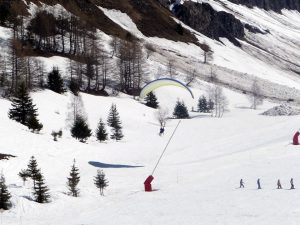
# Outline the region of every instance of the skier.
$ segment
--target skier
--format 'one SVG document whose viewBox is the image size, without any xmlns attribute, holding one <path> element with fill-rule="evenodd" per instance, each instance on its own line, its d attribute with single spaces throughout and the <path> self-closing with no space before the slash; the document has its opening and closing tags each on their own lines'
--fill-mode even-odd
<svg viewBox="0 0 300 225">
<path fill-rule="evenodd" d="M 160 136 L 164 134 L 164 127 L 161 127 L 160 130 L 159 134 Z"/>
<path fill-rule="evenodd" d="M 244 188 L 244 184 L 243 179 L 240 179 L 240 188 Z"/>
<path fill-rule="evenodd" d="M 277 183 L 277 189 L 282 189 L 281 183 L 279 178 L 278 180 Z"/>
<path fill-rule="evenodd" d="M 293 179 L 292 177 L 290 181 L 291 187 L 290 189 L 295 189 L 293 181 Z"/>
<path fill-rule="evenodd" d="M 261 189 L 260 179 L 257 180 L 258 189 Z"/>
</svg>

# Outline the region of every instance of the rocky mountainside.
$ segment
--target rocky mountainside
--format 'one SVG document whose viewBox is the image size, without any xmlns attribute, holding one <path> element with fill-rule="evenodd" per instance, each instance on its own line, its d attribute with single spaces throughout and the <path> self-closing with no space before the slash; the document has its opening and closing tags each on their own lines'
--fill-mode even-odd
<svg viewBox="0 0 300 225">
<path fill-rule="evenodd" d="M 245 33 L 243 25 L 240 20 L 236 19 L 234 15 L 223 11 L 217 11 L 212 8 L 210 4 L 206 3 L 201 3 L 203 4 L 188 1 L 183 4 L 174 5 L 173 10 L 176 17 L 189 26 L 203 34 L 209 37 L 217 40 L 221 37 L 225 37 L 227 38 L 236 45 L 240 47 L 240 43 L 236 40 L 244 38 Z"/>
</svg>

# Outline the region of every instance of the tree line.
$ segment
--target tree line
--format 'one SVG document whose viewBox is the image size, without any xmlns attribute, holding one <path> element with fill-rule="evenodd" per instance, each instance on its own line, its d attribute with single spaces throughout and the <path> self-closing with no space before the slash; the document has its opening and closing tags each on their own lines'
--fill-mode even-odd
<svg viewBox="0 0 300 225">
<path fill-rule="evenodd" d="M 84 20 L 65 11 L 51 12 L 43 9 L 39 9 L 30 18 L 27 12 L 22 10 L 21 3 L 10 1 L 2 1 L 0 7 L 4 12 L 0 17 L 0 24 L 4 25 L 11 28 L 12 34 L 9 40 L 8 49 L 7 53 L 0 54 L 0 88 L 5 89 L 5 94 L 15 94 L 20 83 L 24 82 L 29 91 L 34 88 L 43 88 L 48 85 L 45 83 L 46 77 L 45 66 L 42 61 L 33 56 L 35 55 L 46 56 L 58 55 L 70 58 L 66 74 L 66 79 L 69 85 L 76 86 L 79 90 L 91 93 L 106 94 L 105 88 L 109 84 L 119 91 L 122 91 L 129 94 L 134 94 L 138 92 L 143 81 L 146 69 L 145 60 L 149 55 L 151 50 L 148 45 L 144 47 L 140 40 L 128 33 L 124 39 L 120 39 L 113 37 L 110 42 L 109 48 L 103 46 L 101 35 L 96 28 L 89 24 Z"/>
<path fill-rule="evenodd" d="M 24 83 L 21 83 L 14 98 L 12 100 L 11 108 L 9 109 L 8 116 L 9 118 L 18 122 L 26 126 L 33 132 L 39 132 L 43 127 L 42 123 L 39 122 L 38 118 L 38 110 L 32 100 Z M 72 136 L 82 142 L 86 142 L 86 141 L 92 134 L 92 132 L 88 125 L 86 116 L 84 115 L 82 107 L 81 100 L 78 92 L 77 95 L 72 95 L 72 102 L 70 108 L 70 112 L 69 116 L 71 120 L 71 126 L 70 131 Z M 122 124 L 116 104 L 112 104 L 109 113 L 107 120 L 107 124 L 111 129 L 111 133 L 110 138 L 117 141 L 121 140 L 124 136 L 122 130 Z M 101 117 L 96 131 L 96 136 L 97 140 L 101 142 L 108 140 L 108 135 L 105 124 Z M 54 132 L 53 130 L 52 135 L 55 141 L 57 141 L 57 136 L 60 137 L 62 136 L 62 131 Z M 57 89 L 58 86 L 53 86 Z M 60 83 L 61 81 L 59 78 L 58 80 Z M 61 89 L 57 91 L 64 91 Z"/>
</svg>

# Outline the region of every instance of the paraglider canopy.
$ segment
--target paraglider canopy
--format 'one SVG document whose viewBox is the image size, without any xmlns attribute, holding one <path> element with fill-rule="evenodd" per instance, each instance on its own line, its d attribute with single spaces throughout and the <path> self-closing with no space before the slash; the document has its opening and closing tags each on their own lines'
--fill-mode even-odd
<svg viewBox="0 0 300 225">
<path fill-rule="evenodd" d="M 174 79 L 168 78 L 162 78 L 152 81 L 144 86 L 141 91 L 139 98 L 142 99 L 144 99 L 147 94 L 154 90 L 163 86 L 175 86 L 180 87 L 186 89 L 191 95 L 193 99 L 194 97 L 194 96 L 192 92 L 186 85 L 179 81 Z"/>
<path fill-rule="evenodd" d="M 298 130 L 294 135 L 293 140 L 293 145 L 299 145 L 299 136 L 300 134 Z"/>
</svg>

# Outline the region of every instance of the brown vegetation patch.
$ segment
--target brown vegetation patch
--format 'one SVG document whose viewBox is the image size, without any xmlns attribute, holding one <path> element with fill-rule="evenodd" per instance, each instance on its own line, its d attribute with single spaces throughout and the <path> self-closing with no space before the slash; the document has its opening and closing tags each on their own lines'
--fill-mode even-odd
<svg viewBox="0 0 300 225">
<path fill-rule="evenodd" d="M 115 9 L 119 10 L 124 13 L 127 13 L 130 17 L 135 23 L 140 31 L 146 36 L 151 37 L 156 37 L 164 38 L 175 41 L 180 41 L 184 42 L 197 43 L 197 38 L 188 30 L 184 29 L 183 35 L 179 34 L 176 30 L 177 24 L 172 17 L 171 12 L 159 4 L 156 0 L 138 1 L 140 0 L 124 0 L 120 1 L 110 0 L 93 0 L 96 4 L 100 5 L 105 8 L 111 9 Z"/>
</svg>

